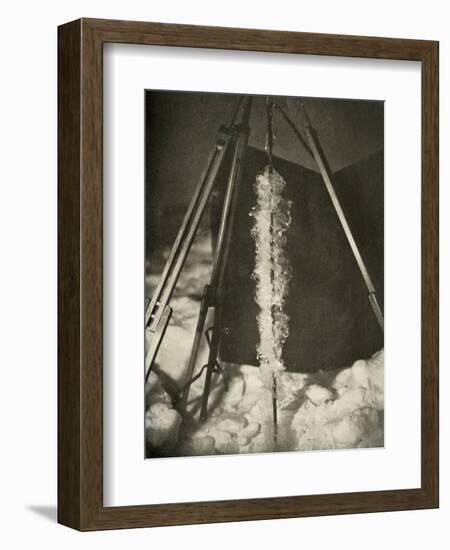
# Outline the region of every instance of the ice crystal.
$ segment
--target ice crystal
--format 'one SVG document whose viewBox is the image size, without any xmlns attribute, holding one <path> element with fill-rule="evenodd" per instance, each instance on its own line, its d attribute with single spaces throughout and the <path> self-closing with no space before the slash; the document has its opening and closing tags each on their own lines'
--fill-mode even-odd
<svg viewBox="0 0 450 550">
<path fill-rule="evenodd" d="M 286 233 L 291 221 L 291 202 L 283 197 L 283 191 L 286 185 L 284 179 L 274 170 L 270 171 L 267 166 L 263 173 L 257 176 L 255 184 L 256 205 L 249 214 L 254 220 L 251 234 L 255 241 L 255 248 L 256 252 L 253 278 L 256 282 L 255 300 L 259 308 L 257 320 L 259 335 L 259 342 L 257 346 L 257 352 L 263 382 L 272 391 L 274 387 L 274 381 L 285 368 L 282 356 L 283 346 L 289 334 L 289 318 L 284 309 L 291 273 L 286 247 Z"/>
</svg>

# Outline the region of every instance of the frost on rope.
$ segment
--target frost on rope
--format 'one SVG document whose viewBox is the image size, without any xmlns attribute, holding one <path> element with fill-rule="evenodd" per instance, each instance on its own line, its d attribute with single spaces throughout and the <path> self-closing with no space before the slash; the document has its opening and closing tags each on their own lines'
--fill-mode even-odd
<svg viewBox="0 0 450 550">
<path fill-rule="evenodd" d="M 255 299 L 259 309 L 257 320 L 259 335 L 257 350 L 262 379 L 266 387 L 272 390 L 274 376 L 276 380 L 285 368 L 282 357 L 283 345 L 289 335 L 289 318 L 284 311 L 285 300 L 288 292 L 288 285 L 291 275 L 291 271 L 286 251 L 286 233 L 291 221 L 291 201 L 285 199 L 282 195 L 286 184 L 283 178 L 273 169 L 271 174 L 267 166 L 263 173 L 257 176 L 255 184 L 256 200 L 256 205 L 249 214 L 254 218 L 254 223 L 251 233 L 255 241 L 255 267 L 252 275 L 256 283 Z"/>
</svg>

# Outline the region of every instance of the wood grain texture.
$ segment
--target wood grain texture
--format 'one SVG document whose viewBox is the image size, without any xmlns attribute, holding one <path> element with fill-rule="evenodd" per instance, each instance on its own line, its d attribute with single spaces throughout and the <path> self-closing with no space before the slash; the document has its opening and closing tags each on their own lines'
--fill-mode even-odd
<svg viewBox="0 0 450 550">
<path fill-rule="evenodd" d="M 81 72 L 81 21 L 68 25 L 60 28 L 58 34 L 58 522 L 68 525 L 80 526 L 81 499 L 79 478 L 80 460 L 80 427 L 81 417 L 80 388 L 80 243 L 80 174 L 81 158 L 80 140 L 81 126 L 80 122 L 81 104 L 80 90 Z"/>
<path fill-rule="evenodd" d="M 422 407 L 421 411 L 422 435 L 421 463 L 422 471 L 422 487 L 437 505 L 439 498 L 439 184 L 439 52 L 438 43 L 432 43 L 422 61 L 422 238 L 422 366 L 421 370 L 422 386 Z"/>
<path fill-rule="evenodd" d="M 58 108 L 58 254 L 58 292 L 59 308 L 58 333 L 58 521 L 79 530 L 89 530 L 248 520 L 432 508 L 438 505 L 438 44 L 432 41 L 332 35 L 88 19 L 82 19 L 59 27 Z M 102 47 L 104 42 L 140 44 L 387 59 L 416 60 L 422 62 L 422 483 L 419 489 L 159 505 L 103 508 L 102 365 L 102 185 Z"/>
</svg>

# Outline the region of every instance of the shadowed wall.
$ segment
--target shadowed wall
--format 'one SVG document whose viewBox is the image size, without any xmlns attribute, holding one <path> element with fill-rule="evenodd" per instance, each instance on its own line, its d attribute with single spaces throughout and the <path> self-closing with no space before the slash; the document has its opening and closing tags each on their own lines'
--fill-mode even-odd
<svg viewBox="0 0 450 550">
<path fill-rule="evenodd" d="M 356 359 L 369 357 L 383 346 L 383 334 L 378 325 L 369 302 L 367 289 L 320 175 L 290 162 L 275 157 L 274 166 L 287 183 L 283 196 L 292 201 L 292 221 L 287 233 L 287 254 L 293 271 L 285 310 L 289 317 L 290 334 L 283 348 L 283 357 L 288 371 L 311 372 L 336 368 L 352 364 Z M 259 338 L 256 323 L 258 310 L 255 301 L 255 282 L 252 278 L 256 245 L 250 235 L 253 219 L 247 215 L 256 202 L 253 187 L 257 174 L 262 171 L 266 163 L 265 154 L 253 148 L 248 148 L 239 192 L 228 265 L 221 354 L 221 360 L 257 365 L 255 348 Z M 384 242 L 383 219 L 383 153 L 376 153 L 368 158 L 340 171 L 335 174 L 335 188 L 360 251 L 373 280 L 381 308 L 383 304 Z"/>
<path fill-rule="evenodd" d="M 151 254 L 153 247 L 172 243 L 179 225 L 176 218 L 181 218 L 197 184 L 216 139 L 218 129 L 221 124 L 229 124 L 239 96 L 231 94 L 148 91 L 145 96 L 146 110 L 146 218 L 147 254 Z M 332 170 L 337 171 L 367 157 L 383 148 L 384 125 L 383 120 L 383 102 L 314 98 L 302 98 L 312 122 L 319 136 Z M 291 131 L 279 116 L 274 115 L 274 154 L 282 158 L 316 171 L 316 166 L 309 156 L 298 144 Z M 249 140 L 250 145 L 260 150 L 264 149 L 266 125 L 265 96 L 254 96 L 250 120 L 251 130 Z M 281 105 L 297 125 L 301 124 L 297 100 L 277 95 L 274 100 Z"/>
</svg>

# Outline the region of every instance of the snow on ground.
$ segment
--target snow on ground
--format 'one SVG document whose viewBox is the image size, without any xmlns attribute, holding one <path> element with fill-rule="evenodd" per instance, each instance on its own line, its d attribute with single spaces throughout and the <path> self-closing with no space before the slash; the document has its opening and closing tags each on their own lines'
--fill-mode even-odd
<svg viewBox="0 0 450 550">
<path fill-rule="evenodd" d="M 192 384 L 187 407 L 182 416 L 174 406 L 175 396 L 186 381 L 188 362 L 204 284 L 208 282 L 211 265 L 211 245 L 208 235 L 202 234 L 194 243 L 171 302 L 174 312 L 146 387 L 146 434 L 149 456 L 182 456 L 304 450 L 334 449 L 384 446 L 384 351 L 380 350 L 370 358 L 358 360 L 352 365 L 331 371 L 308 374 L 282 372 L 278 388 L 278 436 L 275 444 L 271 394 L 261 381 L 260 368 L 248 365 L 223 364 L 224 374 L 214 374 L 210 397 L 208 420 L 203 423 L 199 421 L 199 411 L 203 390 L 204 376 Z M 160 265 L 154 263 L 146 281 L 149 290 L 157 283 L 157 276 L 150 273 L 160 271 Z M 196 373 L 207 360 L 207 345 L 204 338 L 196 368 Z"/>
</svg>

